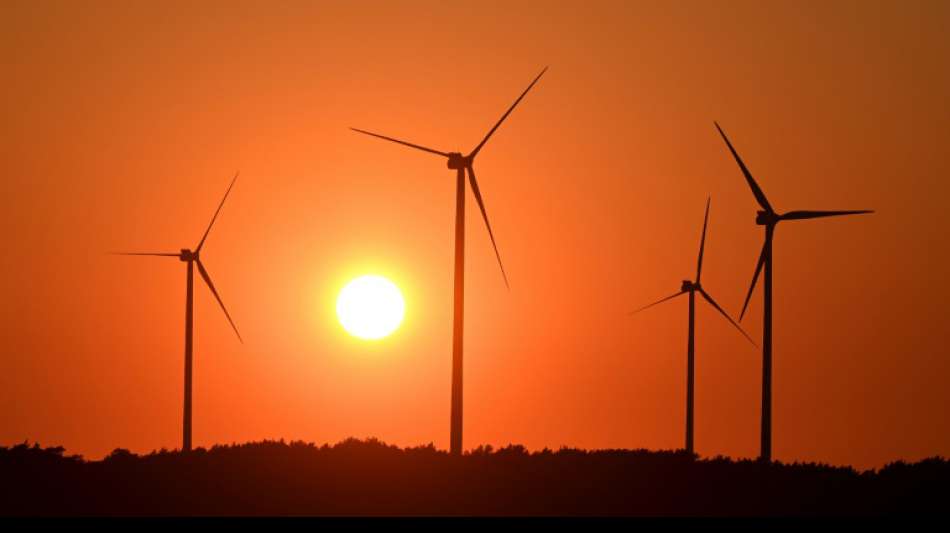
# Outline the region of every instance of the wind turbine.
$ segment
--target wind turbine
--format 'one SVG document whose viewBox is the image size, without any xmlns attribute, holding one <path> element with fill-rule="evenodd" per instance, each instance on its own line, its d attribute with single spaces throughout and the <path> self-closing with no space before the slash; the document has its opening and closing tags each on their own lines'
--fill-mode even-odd
<svg viewBox="0 0 950 533">
<path fill-rule="evenodd" d="M 462 450 L 462 400 L 464 284 L 465 171 L 468 170 L 469 182 L 487 228 L 506 287 L 510 288 L 490 224 L 473 168 L 474 159 L 489 139 L 507 117 L 546 71 L 545 67 L 491 129 L 477 146 L 467 156 L 457 152 L 445 152 L 375 133 L 355 128 L 350 128 L 356 132 L 386 140 L 446 158 L 448 168 L 456 171 L 455 261 L 454 278 L 453 360 L 452 371 L 450 442 L 450 453 L 458 455 Z"/>
<path fill-rule="evenodd" d="M 703 261 L 704 247 L 708 219 L 710 200 L 707 199 L 703 228 L 697 263 L 696 281 L 683 280 L 680 291 L 670 296 L 636 310 L 630 314 L 634 314 L 684 294 L 689 294 L 688 336 L 687 353 L 687 389 L 686 412 L 686 438 L 685 449 L 690 454 L 694 454 L 694 339 L 695 317 L 695 296 L 697 292 L 747 338 L 755 346 L 754 342 L 744 331 L 715 301 L 703 288 L 700 282 Z"/>
<path fill-rule="evenodd" d="M 757 212 L 756 224 L 765 227 L 765 239 L 740 316 L 741 322 L 761 271 L 765 269 L 764 293 L 762 393 L 761 428 L 761 443 L 760 460 L 771 461 L 771 388 L 772 352 L 772 246 L 775 227 L 780 221 L 799 220 L 837 216 L 873 213 L 873 210 L 820 211 L 794 211 L 778 214 L 773 208 L 763 192 L 719 125 L 714 123 L 745 177 L 752 192 L 762 209 Z"/>
<path fill-rule="evenodd" d="M 206 269 L 200 259 L 200 252 L 219 213 L 238 176 L 237 173 L 234 177 L 205 232 L 194 251 L 187 249 L 183 249 L 178 253 L 117 253 L 113 255 L 176 257 L 187 264 L 185 324 L 185 355 L 183 440 L 182 451 L 191 451 L 192 431 L 192 380 L 193 340 L 194 268 L 197 267 L 198 271 L 219 304 L 240 342 L 244 343 L 231 317 L 223 303 Z"/>
</svg>

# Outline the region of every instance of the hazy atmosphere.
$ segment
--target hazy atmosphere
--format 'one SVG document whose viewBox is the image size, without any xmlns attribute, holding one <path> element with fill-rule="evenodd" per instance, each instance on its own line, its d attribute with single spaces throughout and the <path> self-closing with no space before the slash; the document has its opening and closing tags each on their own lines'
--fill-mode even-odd
<svg viewBox="0 0 950 533">
<path fill-rule="evenodd" d="M 683 440 L 687 303 L 682 298 L 631 316 L 630 311 L 673 293 L 694 273 L 706 199 L 711 196 L 702 284 L 731 315 L 738 317 L 763 241 L 754 197 L 714 126 L 718 121 L 776 209 L 874 209 L 874 215 L 783 224 L 774 241 L 773 457 L 784 462 L 815 461 L 869 468 L 894 460 L 950 454 L 950 361 L 946 346 L 950 222 L 945 217 L 950 175 L 950 2 L 283 2 L 0 2 L 0 161 L 0 222 L 6 233 L 1 252 L 0 445 L 38 441 L 97 459 L 118 446 L 142 453 L 181 445 L 184 263 L 108 255 L 115 251 L 176 251 L 195 246 L 235 172 L 241 172 L 201 255 L 245 342 L 240 343 L 206 287 L 195 291 L 194 446 L 277 438 L 333 443 L 351 436 L 447 448 L 451 365 L 455 175 L 441 159 L 353 133 L 362 127 L 450 152 L 471 150 L 543 67 L 550 68 L 477 157 L 479 183 L 511 288 L 507 290 L 474 200 L 467 201 L 464 445 L 675 449 Z M 754 458 L 758 452 L 762 354 L 707 305 L 696 306 L 696 453 Z M 364 341 L 347 335 L 336 318 L 335 299 L 346 281 L 365 273 L 384 274 L 402 289 L 406 315 L 400 328 L 383 341 Z M 741 325 L 759 343 L 762 335 L 761 285 Z"/>
</svg>

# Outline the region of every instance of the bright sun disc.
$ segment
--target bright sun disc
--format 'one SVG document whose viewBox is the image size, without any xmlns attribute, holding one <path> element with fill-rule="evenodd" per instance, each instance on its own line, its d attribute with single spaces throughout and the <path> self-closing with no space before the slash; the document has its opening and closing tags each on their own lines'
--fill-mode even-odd
<svg viewBox="0 0 950 533">
<path fill-rule="evenodd" d="M 336 308 L 339 320 L 344 329 L 353 336 L 367 340 L 379 339 L 387 336 L 397 329 L 404 317 L 405 305 L 402 295 L 397 286 L 384 277 L 373 275 L 365 275 L 351 281 L 340 291 Z"/>
</svg>

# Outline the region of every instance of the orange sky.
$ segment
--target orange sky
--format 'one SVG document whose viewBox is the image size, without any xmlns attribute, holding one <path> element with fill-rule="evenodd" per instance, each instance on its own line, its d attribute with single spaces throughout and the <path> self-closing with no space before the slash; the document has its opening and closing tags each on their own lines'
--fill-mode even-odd
<svg viewBox="0 0 950 533">
<path fill-rule="evenodd" d="M 247 343 L 240 345 L 205 287 L 196 287 L 195 445 L 280 437 L 320 442 L 372 435 L 399 445 L 448 445 L 455 175 L 437 158 L 354 134 L 349 125 L 375 130 L 445 150 L 469 151 L 544 65 L 551 68 L 479 155 L 476 169 L 512 288 L 507 292 L 469 194 L 466 275 L 465 445 L 681 448 L 685 392 L 686 300 L 682 299 L 631 318 L 626 312 L 673 292 L 693 272 L 706 195 L 713 195 L 703 285 L 731 313 L 738 314 L 762 241 L 753 197 L 712 124 L 718 119 L 777 209 L 876 209 L 872 216 L 789 223 L 777 230 L 775 245 L 774 458 L 873 466 L 895 459 L 949 454 L 950 361 L 945 346 L 947 283 L 950 59 L 948 2 L 706 2 L 646 3 L 280 2 L 22 2 L 0 2 L 0 159 L 4 164 L 0 187 L 3 370 L 0 374 L 0 444 L 32 440 L 96 458 L 119 446 L 140 452 L 180 446 L 185 266 L 180 262 L 108 256 L 108 250 L 176 250 L 196 244 L 235 169 L 242 174 L 203 251 L 204 261 Z M 761 355 L 706 305 L 697 306 L 696 449 L 701 455 L 758 455 Z M 368 271 L 389 276 L 403 288 L 408 308 L 404 328 L 386 341 L 369 344 L 344 335 L 334 316 L 334 297 L 344 281 Z M 755 294 L 744 327 L 761 337 L 761 292 Z"/>
</svg>

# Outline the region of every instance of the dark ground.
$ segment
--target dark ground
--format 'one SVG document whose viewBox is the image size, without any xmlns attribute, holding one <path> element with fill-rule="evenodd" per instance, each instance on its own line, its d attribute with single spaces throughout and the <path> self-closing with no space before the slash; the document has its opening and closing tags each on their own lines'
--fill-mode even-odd
<svg viewBox="0 0 950 533">
<path fill-rule="evenodd" d="M 819 464 L 767 464 L 723 458 L 697 459 L 681 451 L 609 450 L 586 451 L 573 449 L 529 452 L 517 445 L 500 449 L 480 448 L 455 458 L 431 446 L 402 449 L 373 440 L 348 440 L 332 446 L 270 441 L 199 449 L 186 453 L 161 451 L 141 456 L 118 449 L 100 462 L 63 454 L 65 449 L 23 444 L 0 449 L 0 516 L 74 516 L 78 515 L 167 516 L 214 515 L 475 515 L 618 516 L 941 515 L 947 517 L 950 498 L 950 461 L 936 457 L 911 464 L 898 462 L 867 472 Z"/>
</svg>

